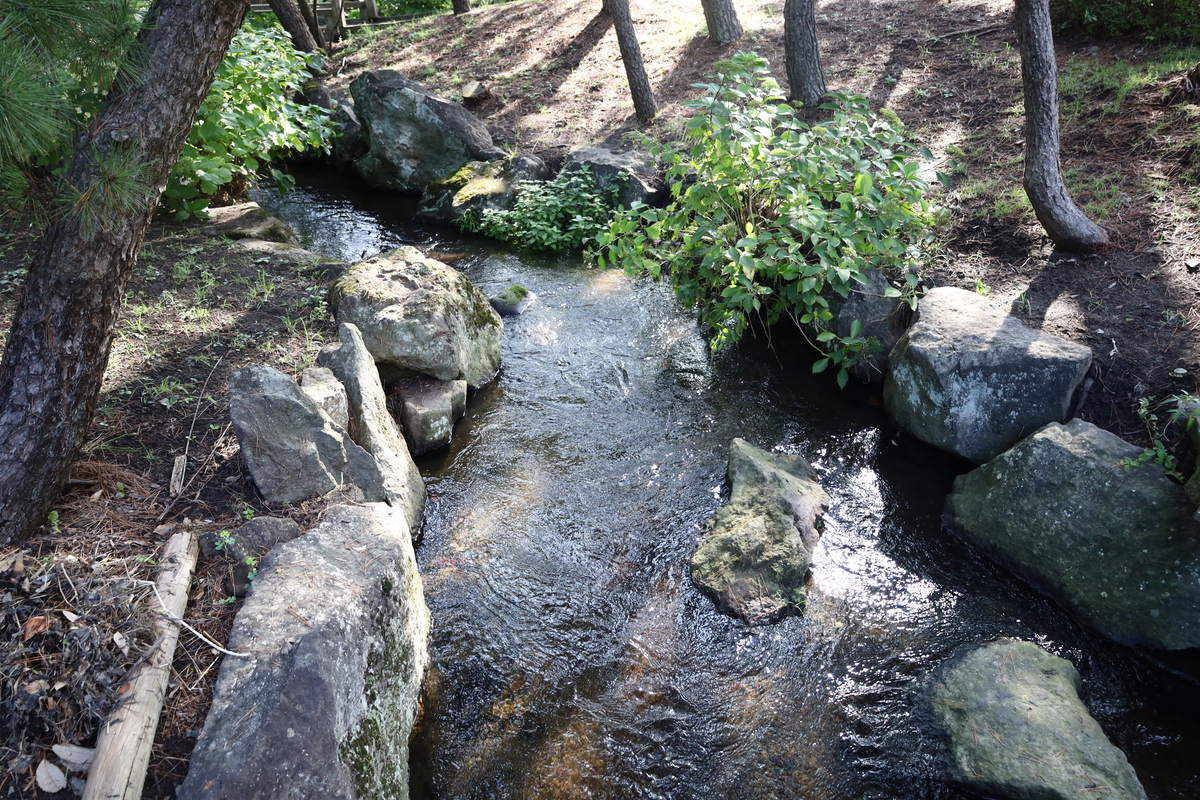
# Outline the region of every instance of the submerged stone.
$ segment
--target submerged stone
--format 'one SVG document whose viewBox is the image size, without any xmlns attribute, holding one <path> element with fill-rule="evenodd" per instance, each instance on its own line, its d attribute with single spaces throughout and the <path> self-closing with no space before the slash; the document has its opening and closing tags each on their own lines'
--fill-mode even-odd
<svg viewBox="0 0 1200 800">
<path fill-rule="evenodd" d="M 502 316 L 516 316 L 521 314 L 530 307 L 537 298 L 536 294 L 520 285 L 513 285 L 488 300 L 492 307 Z"/>
</svg>

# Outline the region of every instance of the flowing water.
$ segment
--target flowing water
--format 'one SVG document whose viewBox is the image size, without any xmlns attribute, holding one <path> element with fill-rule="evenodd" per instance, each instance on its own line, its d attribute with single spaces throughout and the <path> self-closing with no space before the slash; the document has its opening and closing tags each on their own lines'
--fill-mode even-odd
<svg viewBox="0 0 1200 800">
<path fill-rule="evenodd" d="M 1051 603 L 941 530 L 940 515 L 953 478 L 970 467 L 903 436 L 884 418 L 877 394 L 810 374 L 811 356 L 786 333 L 712 357 L 695 322 L 661 286 L 581 265 L 580 259 L 520 255 L 411 221 L 412 201 L 310 182 L 287 196 L 259 198 L 325 254 L 352 259 L 405 243 L 462 256 L 454 263 L 490 295 L 517 282 L 540 295 L 525 315 L 506 320 L 503 369 L 496 381 L 473 395 L 450 448 L 419 460 L 431 498 L 418 558 L 433 619 L 432 666 L 413 753 L 414 797 L 427 799 L 644 798 L 805 798 L 811 800 L 950 798 L 959 796 L 936 779 L 940 743 L 926 732 L 922 694 L 934 669 L 961 648 L 1005 636 L 1031 640 L 1075 663 L 1083 676 L 1085 701 L 1112 740 L 1126 752 L 1154 800 L 1200 798 L 1200 691 L 1187 676 L 1091 635 Z M 688 564 L 704 520 L 723 504 L 727 448 L 733 437 L 812 460 L 833 501 L 814 558 L 807 611 L 773 626 L 750 629 L 719 613 L 689 580 Z M 1196 675 L 1195 652 L 1170 662 Z"/>
</svg>

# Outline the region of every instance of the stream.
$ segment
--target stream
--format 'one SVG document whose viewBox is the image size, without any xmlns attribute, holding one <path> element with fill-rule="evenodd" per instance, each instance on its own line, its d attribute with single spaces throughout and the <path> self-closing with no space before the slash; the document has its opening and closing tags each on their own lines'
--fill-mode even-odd
<svg viewBox="0 0 1200 800">
<path fill-rule="evenodd" d="M 406 243 L 445 254 L 489 296 L 517 282 L 540 296 L 523 316 L 505 319 L 504 364 L 497 380 L 473 394 L 450 447 L 417 459 L 429 491 L 425 529 L 417 554 L 433 622 L 432 663 L 413 747 L 413 797 L 422 800 L 573 798 L 804 798 L 808 800 L 958 798 L 934 769 L 941 744 L 926 731 L 921 695 L 934 669 L 961 648 L 1005 636 L 1029 640 L 1074 662 L 1083 677 L 1083 698 L 1110 738 L 1129 758 L 1152 800 L 1200 799 L 1200 695 L 1197 654 L 1141 654 L 1091 635 L 1057 606 L 944 531 L 939 517 L 954 477 L 971 466 L 906 437 L 887 421 L 877 393 L 857 385 L 841 392 L 830 375 L 812 376 L 808 346 L 787 330 L 712 357 L 698 325 L 663 286 L 583 265 L 580 258 L 527 255 L 412 221 L 413 199 L 359 192 L 335 177 L 313 175 L 284 197 L 264 191 L 255 199 L 291 225 L 319 253 L 352 260 Z M 719 612 L 690 582 L 688 566 L 704 520 L 724 503 L 728 446 L 732 437 L 810 459 L 832 501 L 813 563 L 807 611 L 773 626 L 748 628 Z"/>
</svg>

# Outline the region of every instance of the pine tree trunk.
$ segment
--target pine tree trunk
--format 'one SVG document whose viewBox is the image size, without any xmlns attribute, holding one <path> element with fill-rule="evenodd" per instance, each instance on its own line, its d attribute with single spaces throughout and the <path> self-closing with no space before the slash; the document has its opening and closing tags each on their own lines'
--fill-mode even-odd
<svg viewBox="0 0 1200 800">
<path fill-rule="evenodd" d="M 710 41 L 714 44 L 721 46 L 729 44 L 739 39 L 743 32 L 732 0 L 701 0 Z"/>
<path fill-rule="evenodd" d="M 1026 121 L 1025 132 L 1026 143 L 1024 177 L 1024 187 L 1039 221 L 1056 246 L 1073 251 L 1092 251 L 1108 243 L 1108 238 L 1104 230 L 1085 216 L 1069 195 L 1063 181 L 1059 159 L 1059 132 L 1056 64 L 1049 12 L 1048 0 L 1015 0 L 1015 20 L 1020 45 Z"/>
<path fill-rule="evenodd" d="M 306 53 L 316 52 L 318 47 L 310 29 L 295 0 L 267 0 L 273 12 L 289 35 L 296 50 Z"/>
<path fill-rule="evenodd" d="M 822 103 L 827 91 L 821 64 L 816 33 L 815 0 L 785 0 L 784 13 L 785 62 L 789 86 L 789 101 L 814 109 Z"/>
<path fill-rule="evenodd" d="M 619 48 L 628 80 L 637 118 L 644 125 L 652 121 L 657 112 L 656 104 L 648 77 L 646 73 L 631 14 L 628 0 L 606 0 L 606 6 L 613 19 L 613 25 L 617 36 Z"/>
<path fill-rule="evenodd" d="M 225 51 L 249 8 L 249 0 L 155 0 L 148 11 L 141 41 L 147 65 L 127 89 L 114 88 L 91 129 L 77 137 L 66 182 L 84 195 L 93 218 L 73 210 L 49 228 L 39 243 L 29 267 L 26 285 L 14 314 L 0 379 L 0 545 L 25 537 L 42 522 L 65 482 L 89 427 L 109 355 L 121 301 L 153 211 Z M 143 165 L 141 200 L 124 202 L 124 209 L 106 213 L 102 207 L 107 178 L 117 161 Z"/>
<path fill-rule="evenodd" d="M 454 15 L 459 15 L 469 13 L 471 9 L 471 5 L 470 0 L 452 0 L 452 6 Z"/>
</svg>

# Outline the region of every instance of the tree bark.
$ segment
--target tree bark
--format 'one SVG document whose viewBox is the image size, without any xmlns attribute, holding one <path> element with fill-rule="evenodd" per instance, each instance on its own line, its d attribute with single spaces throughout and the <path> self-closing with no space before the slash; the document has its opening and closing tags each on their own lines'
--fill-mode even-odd
<svg viewBox="0 0 1200 800">
<path fill-rule="evenodd" d="M 1016 0 L 1014 16 L 1020 45 L 1026 122 L 1025 129 L 1026 146 L 1023 184 L 1038 220 L 1056 246 L 1071 251 L 1092 251 L 1108 243 L 1108 238 L 1104 230 L 1085 216 L 1068 194 L 1061 174 L 1057 87 L 1057 71 L 1051 27 L 1048 0 Z"/>
<path fill-rule="evenodd" d="M 454 15 L 459 15 L 469 13 L 471 9 L 471 5 L 470 0 L 452 0 L 452 7 Z"/>
<path fill-rule="evenodd" d="M 309 29 L 316 44 L 321 50 L 325 49 L 326 45 L 320 29 L 315 10 L 315 1 L 310 4 L 309 0 L 297 0 L 298 7 Z"/>
<path fill-rule="evenodd" d="M 743 32 L 732 0 L 701 0 L 710 41 L 714 44 L 721 46 L 729 44 L 737 40 L 742 36 Z"/>
<path fill-rule="evenodd" d="M 295 0 L 267 0 L 273 12 L 289 35 L 296 50 L 306 53 L 316 52 L 319 47 L 302 13 Z"/>
<path fill-rule="evenodd" d="M 815 0 L 785 0 L 784 11 L 785 62 L 789 88 L 789 101 L 814 109 L 822 103 L 827 91 L 821 64 L 816 32 L 815 9 Z"/>
<path fill-rule="evenodd" d="M 636 36 L 628 0 L 606 0 L 606 7 L 613 19 L 613 25 L 617 36 L 620 53 L 624 64 L 637 118 L 643 125 L 651 122 L 657 113 L 657 109 Z"/>
<path fill-rule="evenodd" d="M 124 86 L 115 85 L 92 127 L 78 135 L 65 181 L 82 200 L 47 230 L 34 252 L 24 290 L 15 310 L 0 377 L 0 545 L 24 537 L 44 521 L 87 434 L 107 364 L 119 309 L 137 254 L 157 202 L 228 45 L 247 12 L 250 0 L 153 0 L 139 39 L 148 65 Z M 123 200 L 110 191 L 119 164 L 140 165 L 140 198 Z"/>
</svg>

